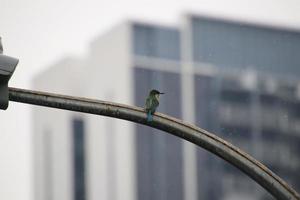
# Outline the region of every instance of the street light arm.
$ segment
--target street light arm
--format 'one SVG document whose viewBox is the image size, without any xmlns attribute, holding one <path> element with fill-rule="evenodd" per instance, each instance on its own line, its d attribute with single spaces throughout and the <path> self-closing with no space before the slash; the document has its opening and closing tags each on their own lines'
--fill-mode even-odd
<svg viewBox="0 0 300 200">
<path fill-rule="evenodd" d="M 260 162 L 256 160 L 246 153 L 226 141 L 207 131 L 198 127 L 185 123 L 178 119 L 159 113 L 154 114 L 152 122 L 147 122 L 145 112 L 142 108 L 120 104 L 104 101 L 55 94 L 15 88 L 9 88 L 9 100 L 12 101 L 49 107 L 67 110 L 106 116 L 126 120 L 145 125 L 164 131 L 188 141 L 189 141 L 213 153 L 238 168 L 263 187 L 277 199 L 294 199 L 300 200 L 300 195 L 285 182 Z"/>
</svg>

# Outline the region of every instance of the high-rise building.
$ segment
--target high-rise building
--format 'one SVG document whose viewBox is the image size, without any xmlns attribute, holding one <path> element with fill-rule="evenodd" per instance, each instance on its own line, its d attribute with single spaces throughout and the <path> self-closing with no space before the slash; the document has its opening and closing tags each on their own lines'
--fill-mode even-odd
<svg viewBox="0 0 300 200">
<path fill-rule="evenodd" d="M 297 54 L 300 50 L 300 31 L 284 27 L 259 24 L 192 15 L 186 15 L 180 28 L 139 22 L 126 22 L 97 38 L 91 44 L 89 55 L 82 59 L 67 58 L 51 67 L 36 77 L 33 87 L 40 90 L 107 100 L 139 106 L 144 106 L 145 99 L 150 89 L 155 88 L 166 93 L 161 99 L 159 111 L 198 125 L 224 138 L 254 156 L 283 178 L 296 189 L 300 190 L 300 156 L 300 116 L 298 112 L 300 108 L 300 85 L 298 81 L 300 58 Z M 91 200 L 102 199 L 225 199 L 261 199 L 272 198 L 261 187 L 237 169 L 202 149 L 173 136 L 142 125 L 136 125 L 125 121 L 45 108 L 35 108 L 33 114 L 34 119 L 35 189 L 36 199 L 54 200 L 59 199 Z"/>
<path fill-rule="evenodd" d="M 191 35 L 190 44 L 192 50 L 190 60 L 194 71 L 210 71 L 210 75 L 200 75 L 194 72 L 195 101 L 194 105 L 196 124 L 219 135 L 252 155 L 264 163 L 272 170 L 285 179 L 298 190 L 300 189 L 298 173 L 299 167 L 299 130 L 297 130 L 299 119 L 296 114 L 299 107 L 299 83 L 297 79 L 299 72 L 298 66 L 300 62 L 300 58 L 293 53 L 300 51 L 300 31 L 284 28 L 216 19 L 204 17 L 190 16 L 188 23 L 188 29 Z M 199 190 L 205 199 L 220 199 L 219 195 L 229 199 L 239 199 L 247 194 L 252 199 L 267 199 L 266 194 L 258 189 L 247 177 L 226 163 L 210 156 L 197 156 L 198 165 L 205 169 L 211 169 L 206 173 L 198 170 Z"/>
</svg>

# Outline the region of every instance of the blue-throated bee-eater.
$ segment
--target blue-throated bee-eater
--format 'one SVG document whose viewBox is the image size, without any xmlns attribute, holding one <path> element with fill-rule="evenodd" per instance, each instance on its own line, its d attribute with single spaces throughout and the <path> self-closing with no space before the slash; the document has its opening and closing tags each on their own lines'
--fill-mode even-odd
<svg viewBox="0 0 300 200">
<path fill-rule="evenodd" d="M 145 108 L 147 115 L 147 121 L 150 122 L 153 120 L 153 114 L 156 110 L 159 105 L 159 96 L 165 93 L 162 93 L 157 90 L 153 90 L 155 89 L 151 90 L 146 100 L 145 107 Z"/>
</svg>

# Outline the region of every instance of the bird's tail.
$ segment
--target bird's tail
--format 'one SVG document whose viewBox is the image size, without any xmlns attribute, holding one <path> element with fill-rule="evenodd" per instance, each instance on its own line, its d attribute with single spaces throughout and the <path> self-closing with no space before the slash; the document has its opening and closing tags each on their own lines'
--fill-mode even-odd
<svg viewBox="0 0 300 200">
<path fill-rule="evenodd" d="M 147 114 L 147 121 L 149 122 L 153 121 L 153 117 L 151 113 L 151 112 L 150 110 Z"/>
</svg>

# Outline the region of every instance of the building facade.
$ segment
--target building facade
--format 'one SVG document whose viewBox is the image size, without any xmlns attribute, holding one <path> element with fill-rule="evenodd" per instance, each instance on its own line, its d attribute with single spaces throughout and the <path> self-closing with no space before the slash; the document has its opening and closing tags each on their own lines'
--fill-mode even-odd
<svg viewBox="0 0 300 200">
<path fill-rule="evenodd" d="M 300 49 L 300 31 L 279 27 L 247 23 L 204 16 L 186 15 L 179 28 L 139 22 L 126 22 L 117 26 L 91 43 L 89 55 L 83 59 L 66 58 L 39 75 L 34 79 L 34 88 L 40 90 L 100 99 L 135 105 L 143 107 L 148 91 L 155 88 L 166 93 L 161 99 L 159 111 L 195 124 L 214 133 L 236 145 L 267 165 L 270 169 L 283 178 L 297 190 L 300 190 L 300 120 L 300 87 L 297 77 L 300 72 L 300 58 L 297 54 Z M 145 126 L 133 124 L 125 121 L 42 108 L 35 108 L 33 112 L 34 122 L 35 193 L 37 199 L 73 199 L 77 200 L 116 199 L 225 199 L 263 199 L 272 198 L 261 187 L 237 169 L 202 149 L 173 136 Z"/>
</svg>

